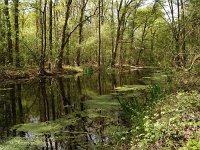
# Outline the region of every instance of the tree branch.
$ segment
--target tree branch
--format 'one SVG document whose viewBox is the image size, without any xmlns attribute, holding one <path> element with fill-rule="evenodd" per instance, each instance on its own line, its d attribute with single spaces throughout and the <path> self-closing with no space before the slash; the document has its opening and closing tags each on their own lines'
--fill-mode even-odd
<svg viewBox="0 0 200 150">
<path fill-rule="evenodd" d="M 76 30 L 79 26 L 90 18 L 94 17 L 96 14 L 97 8 L 92 15 L 88 16 L 82 21 L 77 24 L 74 28 L 68 35 L 66 39 L 64 44 L 66 45 L 66 44 L 69 40 L 69 39 L 73 33 L 73 32 L 77 31 Z"/>
</svg>

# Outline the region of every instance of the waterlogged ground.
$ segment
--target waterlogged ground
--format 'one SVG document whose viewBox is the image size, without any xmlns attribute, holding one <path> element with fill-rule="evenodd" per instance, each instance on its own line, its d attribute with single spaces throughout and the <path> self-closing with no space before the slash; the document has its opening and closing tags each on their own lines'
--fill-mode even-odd
<svg viewBox="0 0 200 150">
<path fill-rule="evenodd" d="M 140 113 L 142 113 L 145 108 L 152 103 L 150 97 L 155 96 L 154 92 L 152 96 L 153 89 L 154 90 L 158 91 L 162 85 L 166 87 L 167 83 L 170 79 L 169 75 L 149 70 L 137 70 L 118 73 L 95 73 L 90 75 L 68 76 L 53 78 L 45 78 L 30 80 L 6 81 L 0 83 L 0 150 L 13 149 L 11 150 L 36 149 L 64 150 L 91 149 L 114 149 L 118 145 L 120 145 L 119 141 L 123 141 L 124 136 L 129 130 L 129 120 L 126 112 L 133 111 Z M 131 105 L 134 106 L 134 110 L 129 110 L 127 105 Z"/>
</svg>

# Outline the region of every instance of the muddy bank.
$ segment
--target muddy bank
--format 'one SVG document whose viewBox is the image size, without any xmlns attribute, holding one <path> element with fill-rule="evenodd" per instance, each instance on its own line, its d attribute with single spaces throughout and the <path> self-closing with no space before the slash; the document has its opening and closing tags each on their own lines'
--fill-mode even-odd
<svg viewBox="0 0 200 150">
<path fill-rule="evenodd" d="M 28 68 L 9 68 L 5 67 L 0 69 L 0 80 L 8 80 L 23 79 L 27 79 L 36 78 L 41 76 L 37 67 Z M 56 70 L 50 71 L 47 70 L 45 76 L 50 76 L 67 75 L 71 75 L 83 72 L 83 69 L 80 67 L 64 66 L 62 72 L 56 72 Z"/>
</svg>

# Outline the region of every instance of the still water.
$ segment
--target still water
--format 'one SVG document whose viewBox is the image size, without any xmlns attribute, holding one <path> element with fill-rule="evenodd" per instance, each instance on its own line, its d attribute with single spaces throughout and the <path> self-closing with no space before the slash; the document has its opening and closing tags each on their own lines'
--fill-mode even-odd
<svg viewBox="0 0 200 150">
<path fill-rule="evenodd" d="M 0 149 L 45 149 L 54 150 L 99 149 L 111 149 L 116 144 L 118 132 L 125 130 L 130 126 L 126 116 L 123 112 L 120 103 L 116 98 L 114 88 L 126 85 L 145 85 L 150 83 L 143 77 L 152 75 L 153 71 L 145 70 L 136 70 L 138 71 L 133 71 L 110 73 L 96 73 L 89 75 L 84 75 L 64 76 L 53 78 L 44 78 L 28 80 L 6 81 L 2 81 L 0 84 Z"/>
</svg>

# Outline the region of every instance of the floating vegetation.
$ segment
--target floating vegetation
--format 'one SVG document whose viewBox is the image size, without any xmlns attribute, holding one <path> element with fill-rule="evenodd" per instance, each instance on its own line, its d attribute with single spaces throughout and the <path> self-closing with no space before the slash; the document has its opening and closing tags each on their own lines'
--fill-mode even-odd
<svg viewBox="0 0 200 150">
<path fill-rule="evenodd" d="M 12 130 L 13 130 L 19 133 L 22 132 L 26 134 L 27 135 L 31 135 L 32 139 L 40 139 L 41 143 L 45 143 L 44 139 L 46 135 L 51 135 L 51 140 L 54 141 L 61 140 L 65 140 L 69 139 L 73 141 L 76 140 L 80 140 L 79 142 L 81 142 L 81 136 L 83 139 L 87 134 L 91 134 L 90 132 L 96 136 L 95 138 L 102 138 L 95 135 L 99 135 L 97 131 L 102 128 L 103 130 L 102 126 L 108 126 L 115 123 L 117 118 L 115 117 L 116 113 L 113 113 L 113 110 L 119 109 L 119 104 L 117 100 L 113 100 L 111 95 L 101 95 L 103 96 L 99 96 L 93 97 L 93 100 L 89 100 L 84 102 L 85 107 L 88 108 L 83 111 L 77 111 L 67 115 L 59 119 L 52 121 L 33 123 L 20 124 L 13 127 Z M 29 140 L 31 139 L 23 138 L 19 138 L 17 142 L 17 140 L 10 141 L 14 144 L 13 145 L 9 143 L 8 144 L 9 140 L 3 143 L 11 147 L 14 145 L 19 145 L 19 149 L 22 150 L 27 148 L 27 144 L 34 148 L 34 142 L 32 145 L 28 143 L 32 142 Z"/>
<path fill-rule="evenodd" d="M 83 72 L 84 74 L 89 75 L 93 74 L 93 72 L 94 72 L 92 67 L 90 65 L 89 67 L 85 67 L 83 68 Z"/>
<path fill-rule="evenodd" d="M 20 137 L 16 137 L 8 139 L 7 140 L 7 141 L 2 144 L 0 142 L 0 150 L 28 150 L 26 149 L 33 150 L 38 149 L 44 146 L 44 141 L 40 139 L 37 138 L 33 140 L 28 140 L 24 138 Z"/>
<path fill-rule="evenodd" d="M 117 87 L 116 86 L 115 91 L 118 92 L 128 92 L 140 90 L 148 90 L 150 86 L 148 85 L 123 85 L 125 86 Z"/>
<path fill-rule="evenodd" d="M 92 97 L 92 100 L 89 100 L 85 102 L 86 106 L 89 108 L 97 108 L 103 110 L 109 110 L 119 108 L 118 105 L 119 107 L 119 102 L 117 100 L 113 99 L 111 95 L 104 95 L 100 96 Z"/>
<path fill-rule="evenodd" d="M 58 119 L 55 121 L 51 121 L 36 123 L 30 123 L 18 125 L 14 126 L 13 129 L 16 129 L 18 131 L 28 132 L 36 135 L 43 135 L 45 133 L 54 133 L 58 132 L 63 128 L 70 125 L 76 125 L 78 120 L 80 119 L 80 118 L 73 116 L 75 117 L 70 118 L 66 117 L 67 118 L 62 118 Z"/>
<path fill-rule="evenodd" d="M 154 73 L 150 76 L 148 77 L 143 77 L 143 79 L 147 79 L 152 81 L 161 82 L 168 82 L 172 80 L 171 77 L 172 79 L 172 74 L 168 73 L 158 72 Z"/>
</svg>

